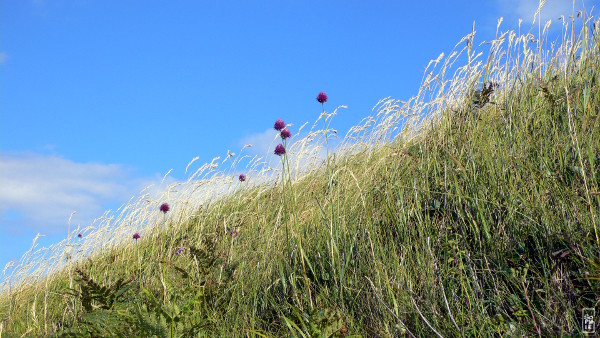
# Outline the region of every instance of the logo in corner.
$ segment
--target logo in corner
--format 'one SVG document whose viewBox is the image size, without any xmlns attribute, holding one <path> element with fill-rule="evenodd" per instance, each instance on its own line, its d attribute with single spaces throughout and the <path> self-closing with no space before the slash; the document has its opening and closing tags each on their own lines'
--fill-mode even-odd
<svg viewBox="0 0 600 338">
<path fill-rule="evenodd" d="M 593 308 L 583 308 L 582 311 L 582 329 L 583 333 L 595 333 L 595 309 Z"/>
</svg>

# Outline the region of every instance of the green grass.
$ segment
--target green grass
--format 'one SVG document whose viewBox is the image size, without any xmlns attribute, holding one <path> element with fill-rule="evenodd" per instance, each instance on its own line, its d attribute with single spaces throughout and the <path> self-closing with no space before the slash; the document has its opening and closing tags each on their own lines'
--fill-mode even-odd
<svg viewBox="0 0 600 338">
<path fill-rule="evenodd" d="M 597 28 L 592 34 L 593 17 L 579 34 L 563 40 L 551 55 L 540 59 L 539 44 L 527 47 L 529 38 L 508 33 L 497 37 L 484 63 L 474 57 L 473 35 L 466 38 L 470 43 L 446 59 L 433 63 L 440 70 L 428 72 L 419 94 L 407 102 L 386 99 L 377 106 L 378 114 L 344 139 L 345 147 L 322 165 L 302 173 L 287 168 L 290 180 L 273 179 L 246 186 L 202 206 L 175 201 L 165 226 L 146 227 L 139 242 L 106 246 L 83 259 L 73 259 L 65 268 L 3 292 L 0 297 L 1 336 L 160 336 L 295 337 L 482 336 L 581 336 L 582 308 L 596 308 L 600 291 L 600 243 L 597 232 L 600 221 L 600 37 Z M 445 74 L 466 51 L 468 63 L 447 80 Z M 290 149 L 289 163 L 293 164 L 305 151 L 299 147 Z M 402 123 L 406 126 L 400 134 L 391 131 Z M 237 228 L 239 235 L 233 238 L 228 230 Z M 174 253 L 179 247 L 186 248 L 180 256 Z M 318 143 L 309 150 L 319 151 Z"/>
</svg>

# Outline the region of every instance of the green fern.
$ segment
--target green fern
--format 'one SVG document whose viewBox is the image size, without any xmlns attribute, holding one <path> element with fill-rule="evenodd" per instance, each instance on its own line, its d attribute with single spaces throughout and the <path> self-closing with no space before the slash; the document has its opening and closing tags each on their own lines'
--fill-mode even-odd
<svg viewBox="0 0 600 338">
<path fill-rule="evenodd" d="M 99 308 L 107 310 L 111 309 L 115 303 L 115 302 L 124 297 L 125 293 L 131 288 L 130 284 L 133 279 L 126 281 L 122 278 L 118 280 L 113 286 L 102 286 L 97 283 L 84 271 L 79 268 L 74 269 L 78 275 L 77 280 L 81 289 L 71 289 L 67 293 L 79 298 L 86 312 L 90 312 L 95 308 Z"/>
<path fill-rule="evenodd" d="M 203 274 L 207 274 L 213 266 L 217 263 L 216 252 L 216 241 L 211 238 L 207 238 L 204 243 L 203 248 L 198 248 L 192 245 L 189 245 L 189 249 L 191 254 L 195 259 L 198 265 L 199 270 Z"/>
<path fill-rule="evenodd" d="M 358 338 L 363 336 L 356 334 L 348 335 L 349 329 L 344 325 L 344 321 L 339 310 L 333 310 L 329 308 L 315 308 L 308 314 L 296 309 L 291 310 L 294 318 L 290 318 L 282 316 L 284 322 L 294 337 L 313 338 L 353 337 Z"/>
<path fill-rule="evenodd" d="M 90 312 L 84 313 L 73 327 L 67 328 L 57 333 L 54 337 L 80 337 L 84 336 L 95 337 L 129 337 L 133 332 L 130 317 L 126 315 L 125 311 L 114 308 L 110 310 L 102 309 L 96 309 Z"/>
<path fill-rule="evenodd" d="M 167 326 L 166 320 L 161 316 L 155 312 L 148 309 L 148 307 L 145 303 L 144 305 L 139 305 L 136 307 L 135 320 L 135 325 L 138 330 L 139 334 L 148 337 L 166 337 L 169 330 Z"/>
</svg>

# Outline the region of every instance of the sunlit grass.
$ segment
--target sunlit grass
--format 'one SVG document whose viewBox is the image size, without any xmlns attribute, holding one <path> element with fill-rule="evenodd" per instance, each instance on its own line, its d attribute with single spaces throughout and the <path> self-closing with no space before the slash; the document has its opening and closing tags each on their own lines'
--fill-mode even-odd
<svg viewBox="0 0 600 338">
<path fill-rule="evenodd" d="M 334 154 L 323 159 L 322 148 L 329 154 L 328 132 L 337 110 L 328 113 L 324 110 L 308 132 L 299 127 L 285 144 L 281 167 L 271 167 L 267 158 L 250 158 L 242 153 L 201 166 L 184 181 L 167 185 L 162 194 L 143 194 L 115 212 L 107 213 L 87 229 L 74 229 L 68 240 L 48 249 L 32 249 L 14 269 L 6 269 L 0 302 L 1 333 L 8 336 L 68 334 L 143 336 L 296 336 L 300 337 L 381 336 L 546 336 L 581 335 L 581 309 L 595 307 L 600 289 L 600 241 L 597 235 L 600 175 L 600 39 L 597 20 L 582 16 L 564 24 L 566 33 L 575 22 L 586 20 L 580 33 L 564 36 L 546 54 L 541 47 L 546 41 L 511 31 L 501 32 L 488 45 L 487 60 L 482 60 L 471 34 L 465 37 L 448 57 L 431 61 L 418 94 L 407 101 L 384 99 L 375 106 L 376 113 L 349 131 Z M 245 161 L 244 180 L 237 174 Z M 326 130 L 317 129 L 323 117 Z"/>
</svg>

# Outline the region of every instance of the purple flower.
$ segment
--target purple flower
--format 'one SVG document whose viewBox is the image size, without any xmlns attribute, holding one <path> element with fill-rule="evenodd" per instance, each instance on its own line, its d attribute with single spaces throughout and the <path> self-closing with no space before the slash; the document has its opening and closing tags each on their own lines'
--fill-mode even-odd
<svg viewBox="0 0 600 338">
<path fill-rule="evenodd" d="M 82 238 L 83 236 L 80 232 L 78 235 L 78 238 Z"/>
<path fill-rule="evenodd" d="M 244 174 L 240 174 L 239 177 L 239 181 L 244 182 L 246 179 L 246 175 Z"/>
<path fill-rule="evenodd" d="M 135 234 L 134 232 L 133 239 L 135 240 L 139 239 L 141 237 L 139 233 L 137 231 Z"/>
<path fill-rule="evenodd" d="M 160 211 L 166 214 L 170 209 L 170 207 L 168 203 L 163 203 L 160 207 Z"/>
<path fill-rule="evenodd" d="M 238 233 L 239 232 L 235 229 L 231 229 L 233 230 L 230 230 L 230 235 L 233 237 L 237 237 Z"/>
<path fill-rule="evenodd" d="M 279 156 L 283 155 L 287 152 L 282 144 L 278 144 L 275 149 L 274 154 L 278 155 Z"/>
<path fill-rule="evenodd" d="M 184 248 L 182 247 L 178 249 L 175 253 L 177 255 L 181 254 L 184 250 Z"/>
<path fill-rule="evenodd" d="M 320 92 L 317 97 L 318 98 L 316 98 L 319 103 L 324 103 L 328 100 L 328 96 L 323 92 Z"/>
<path fill-rule="evenodd" d="M 287 127 L 285 128 L 281 131 L 281 138 L 285 140 L 286 139 L 290 137 L 291 137 L 292 134 L 291 133 Z"/>
<path fill-rule="evenodd" d="M 280 131 L 285 128 L 285 124 L 283 120 L 282 119 L 278 119 L 275 123 L 274 125 L 274 129 Z"/>
</svg>

